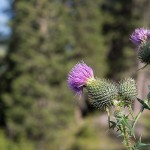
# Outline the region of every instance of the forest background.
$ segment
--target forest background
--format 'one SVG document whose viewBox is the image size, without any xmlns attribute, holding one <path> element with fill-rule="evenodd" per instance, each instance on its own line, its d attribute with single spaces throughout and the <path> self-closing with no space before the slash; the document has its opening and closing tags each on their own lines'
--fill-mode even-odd
<svg viewBox="0 0 150 150">
<path fill-rule="evenodd" d="M 138 60 L 136 56 L 137 50 L 130 40 L 130 34 L 137 28 L 141 27 L 150 28 L 150 1 L 148 0 L 59 0 L 0 0 L 0 94 L 0 150 L 123 150 L 122 145 L 122 137 L 116 136 L 114 132 L 108 131 L 107 120 L 105 113 L 94 109 L 89 104 L 86 94 L 80 99 L 71 92 L 67 85 L 67 75 L 71 68 L 77 63 L 82 60 L 94 69 L 94 72 L 97 77 L 104 77 L 114 81 L 118 81 L 127 77 L 132 77 L 136 80 L 138 89 L 138 98 L 145 98 L 148 91 L 148 85 L 150 85 L 150 72 L 148 67 L 142 71 L 137 71 L 142 65 Z M 139 138 L 141 135 L 145 142 L 150 142 L 150 115 L 146 110 L 136 128 L 136 133 Z M 141 107 L 137 102 L 133 106 L 136 114 Z M 6 17 L 5 26 L 2 19 L 5 14 Z M 4 3 L 7 3 L 7 7 L 2 7 Z"/>
</svg>

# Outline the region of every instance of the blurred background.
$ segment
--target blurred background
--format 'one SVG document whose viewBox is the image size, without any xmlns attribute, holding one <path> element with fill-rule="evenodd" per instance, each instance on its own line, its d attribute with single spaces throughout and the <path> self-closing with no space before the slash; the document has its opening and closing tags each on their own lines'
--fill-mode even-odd
<svg viewBox="0 0 150 150">
<path fill-rule="evenodd" d="M 122 138 L 108 130 L 107 117 L 105 113 L 96 110 L 89 105 L 86 94 L 82 97 L 78 98 L 67 86 L 67 74 L 76 63 L 82 60 L 94 69 L 95 76 L 108 78 L 112 80 L 117 81 L 127 77 L 132 77 L 136 80 L 138 87 L 138 98 L 146 98 L 148 91 L 148 83 L 150 86 L 150 71 L 148 67 L 142 71 L 136 71 L 143 65 L 138 62 L 136 55 L 136 49 L 129 39 L 131 34 L 135 28 L 141 27 L 150 28 L 150 0 L 82 0 L 0 0 L 0 150 L 123 150 L 122 143 Z M 137 137 L 142 136 L 144 142 L 150 142 L 150 112 L 145 111 L 136 127 L 136 131 Z M 133 106 L 136 114 L 139 111 L 140 105 L 136 102 Z"/>
</svg>

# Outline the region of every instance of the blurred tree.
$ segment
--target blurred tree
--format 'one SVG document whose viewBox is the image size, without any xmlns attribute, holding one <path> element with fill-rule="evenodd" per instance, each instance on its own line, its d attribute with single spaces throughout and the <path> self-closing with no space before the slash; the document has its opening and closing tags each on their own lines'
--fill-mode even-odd
<svg viewBox="0 0 150 150">
<path fill-rule="evenodd" d="M 129 40 L 129 36 L 136 23 L 133 12 L 133 2 L 128 0 L 127 1 L 115 0 L 98 0 L 94 1 L 88 0 L 32 0 L 29 1 L 25 0 L 15 0 L 13 3 L 12 33 L 11 39 L 8 50 L 8 53 L 5 58 L 4 66 L 4 70 L 0 75 L 0 125 L 5 127 L 9 137 L 17 139 L 21 136 L 26 136 L 32 139 L 38 140 L 36 150 L 47 149 L 66 149 L 67 144 L 67 140 L 75 140 L 70 138 L 74 136 L 67 132 L 69 130 L 68 127 L 73 119 L 72 97 L 67 88 L 66 81 L 67 73 L 77 61 L 83 60 L 94 69 L 95 76 L 102 77 L 107 76 L 118 80 L 124 73 L 135 61 L 133 61 L 134 52 L 130 49 Z M 87 111 L 87 104 L 80 100 L 84 104 L 78 104 Z"/>
<path fill-rule="evenodd" d="M 101 29 L 103 21 L 103 16 L 102 18 L 101 12 L 99 8 L 102 2 L 102 0 L 98 0 L 94 2 L 90 0 L 70 0 L 70 11 L 71 19 L 72 35 L 72 39 L 71 43 L 74 53 L 73 59 L 80 61 L 82 60 L 84 61 L 95 70 L 94 71 L 95 76 L 103 77 L 106 75 L 107 71 L 107 67 L 106 56 L 107 54 L 106 47 L 104 44 L 103 38 L 101 34 Z M 88 101 L 86 101 L 86 95 L 85 98 L 80 101 L 78 101 L 78 106 L 76 110 L 77 117 L 78 119 L 83 116 L 86 115 L 90 110 L 94 110 L 88 105 Z"/>
<path fill-rule="evenodd" d="M 72 102 L 70 99 L 69 93 L 67 92 L 66 79 L 68 68 L 70 64 L 67 59 L 71 56 L 66 49 L 69 39 L 69 27 L 67 24 L 68 17 L 67 6 L 65 2 L 53 0 L 52 1 L 46 0 L 33 0 L 29 1 L 23 0 L 13 1 L 13 8 L 14 16 L 12 19 L 12 34 L 10 44 L 8 49 L 8 53 L 5 59 L 6 66 L 6 70 L 0 77 L 1 82 L 0 85 L 1 120 L 0 124 L 6 127 L 9 138 L 18 138 L 21 136 L 25 136 L 42 141 L 50 137 L 52 142 L 55 137 L 53 136 L 58 136 L 57 132 L 61 129 L 66 128 L 72 116 Z"/>
<path fill-rule="evenodd" d="M 106 47 L 104 44 L 103 37 L 101 34 L 101 29 L 103 21 L 102 13 L 99 8 L 101 4 L 103 1 L 102 0 L 98 0 L 94 2 L 90 0 L 72 0 L 72 23 L 74 42 L 75 53 L 76 53 L 75 57 L 79 60 L 83 59 L 85 61 L 94 68 L 95 74 L 99 76 L 100 77 L 105 76 L 107 72 L 107 68 L 106 55 L 107 54 Z"/>
<path fill-rule="evenodd" d="M 101 0 L 94 3 L 89 0 L 83 0 L 79 1 L 73 0 L 60 1 L 52 0 L 53 1 L 45 0 L 33 0 L 31 1 L 22 0 L 13 2 L 13 9 L 14 15 L 12 19 L 12 35 L 7 56 L 6 56 L 5 61 L 7 70 L 0 77 L 2 82 L 0 83 L 1 91 L 0 101 L 2 105 L 1 121 L 1 125 L 5 126 L 6 129 L 10 138 L 17 138 L 21 136 L 25 136 L 40 140 L 39 144 L 43 144 L 43 140 L 51 139 L 51 142 L 59 137 L 58 129 L 63 129 L 67 127 L 68 123 L 71 119 L 72 113 L 72 101 L 70 101 L 70 92 L 67 92 L 66 77 L 69 69 L 79 60 L 83 60 L 93 67 L 96 72 L 99 76 L 103 76 L 107 73 L 106 53 L 102 38 L 100 34 L 102 20 L 98 18 L 101 14 L 99 7 Z"/>
<path fill-rule="evenodd" d="M 118 80 L 122 77 L 127 76 L 127 75 L 126 71 L 131 72 L 130 75 L 133 75 L 133 68 L 136 66 L 132 66 L 136 64 L 135 54 L 133 50 L 131 50 L 130 42 L 129 41 L 130 35 L 132 31 L 137 23 L 136 19 L 138 19 L 137 16 L 138 15 L 134 13 L 134 0 L 129 0 L 125 1 L 119 0 L 107 0 L 102 4 L 102 9 L 104 13 L 105 18 L 103 28 L 103 34 L 104 34 L 106 38 L 105 42 L 109 45 L 109 49 L 108 58 L 109 68 L 108 77 Z M 128 72 L 128 75 L 129 77 L 129 73 Z M 131 68 L 130 70 L 128 69 Z"/>
</svg>

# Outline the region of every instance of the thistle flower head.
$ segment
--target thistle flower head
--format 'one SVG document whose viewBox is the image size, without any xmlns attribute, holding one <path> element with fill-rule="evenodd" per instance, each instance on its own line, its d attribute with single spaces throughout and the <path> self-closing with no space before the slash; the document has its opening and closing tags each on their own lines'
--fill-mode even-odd
<svg viewBox="0 0 150 150">
<path fill-rule="evenodd" d="M 79 94 L 81 94 L 84 86 L 86 86 L 86 83 L 89 81 L 87 80 L 94 79 L 94 76 L 92 68 L 88 66 L 83 62 L 76 64 L 72 69 L 69 74 L 68 77 L 68 86 L 75 92 Z"/>
<path fill-rule="evenodd" d="M 150 38 L 150 30 L 142 28 L 139 28 L 135 29 L 136 30 L 132 33 L 131 37 L 131 40 L 134 44 L 138 46 L 143 42 Z"/>
<path fill-rule="evenodd" d="M 113 101 L 117 98 L 118 94 L 118 90 L 115 84 L 110 81 L 109 81 L 105 79 L 97 79 L 93 80 L 90 80 L 87 84 L 86 88 L 88 92 L 88 96 L 91 104 L 96 108 L 106 110 L 106 108 L 108 108 L 113 105 Z"/>
</svg>

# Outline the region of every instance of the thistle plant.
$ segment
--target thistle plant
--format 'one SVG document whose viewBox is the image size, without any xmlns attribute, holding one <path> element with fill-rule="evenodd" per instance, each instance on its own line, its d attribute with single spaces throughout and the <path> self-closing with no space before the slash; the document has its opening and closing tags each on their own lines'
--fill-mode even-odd
<svg viewBox="0 0 150 150">
<path fill-rule="evenodd" d="M 110 81 L 107 79 L 99 78 L 95 78 L 94 75 L 93 69 L 85 64 L 86 63 L 82 62 L 75 65 L 69 73 L 67 82 L 70 89 L 74 91 L 77 95 L 82 95 L 84 87 L 87 91 L 90 104 L 97 109 L 103 110 L 103 111 L 107 112 L 109 129 L 115 130 L 119 135 L 123 137 L 123 143 L 127 150 L 139 150 L 144 148 L 150 146 L 149 144 L 142 143 L 141 138 L 137 139 L 135 136 L 135 128 L 136 124 L 142 113 L 145 109 L 150 110 L 149 102 L 150 100 L 150 92 L 148 94 L 146 99 L 142 100 L 137 97 L 137 88 L 135 80 L 131 78 L 127 78 L 117 83 Z M 139 28 L 134 31 L 131 36 L 131 40 L 138 48 L 138 58 L 147 65 L 150 64 L 150 30 L 145 29 L 143 28 Z M 141 108 L 136 116 L 134 113 L 132 107 L 132 105 L 136 100 L 141 104 Z M 114 109 L 113 114 L 110 113 L 110 109 Z M 150 90 L 150 85 L 148 89 Z M 126 110 L 127 107 L 128 113 Z"/>
<path fill-rule="evenodd" d="M 135 30 L 131 35 L 131 41 L 137 46 L 138 52 L 138 57 L 143 64 L 144 62 L 145 66 L 143 68 L 150 64 L 150 30 L 142 28 L 137 28 L 139 29 L 135 29 Z"/>
<path fill-rule="evenodd" d="M 93 72 L 92 68 L 86 65 L 86 64 L 82 62 L 77 64 L 76 64 L 70 72 L 68 76 L 68 84 L 69 86 L 75 93 L 80 94 L 82 93 L 84 87 L 85 88 L 86 88 L 90 102 L 93 106 L 99 109 L 103 109 L 106 110 L 111 106 L 113 105 L 113 99 L 116 99 L 118 95 L 118 90 L 116 86 L 111 82 L 105 79 L 101 79 L 95 78 Z"/>
</svg>

